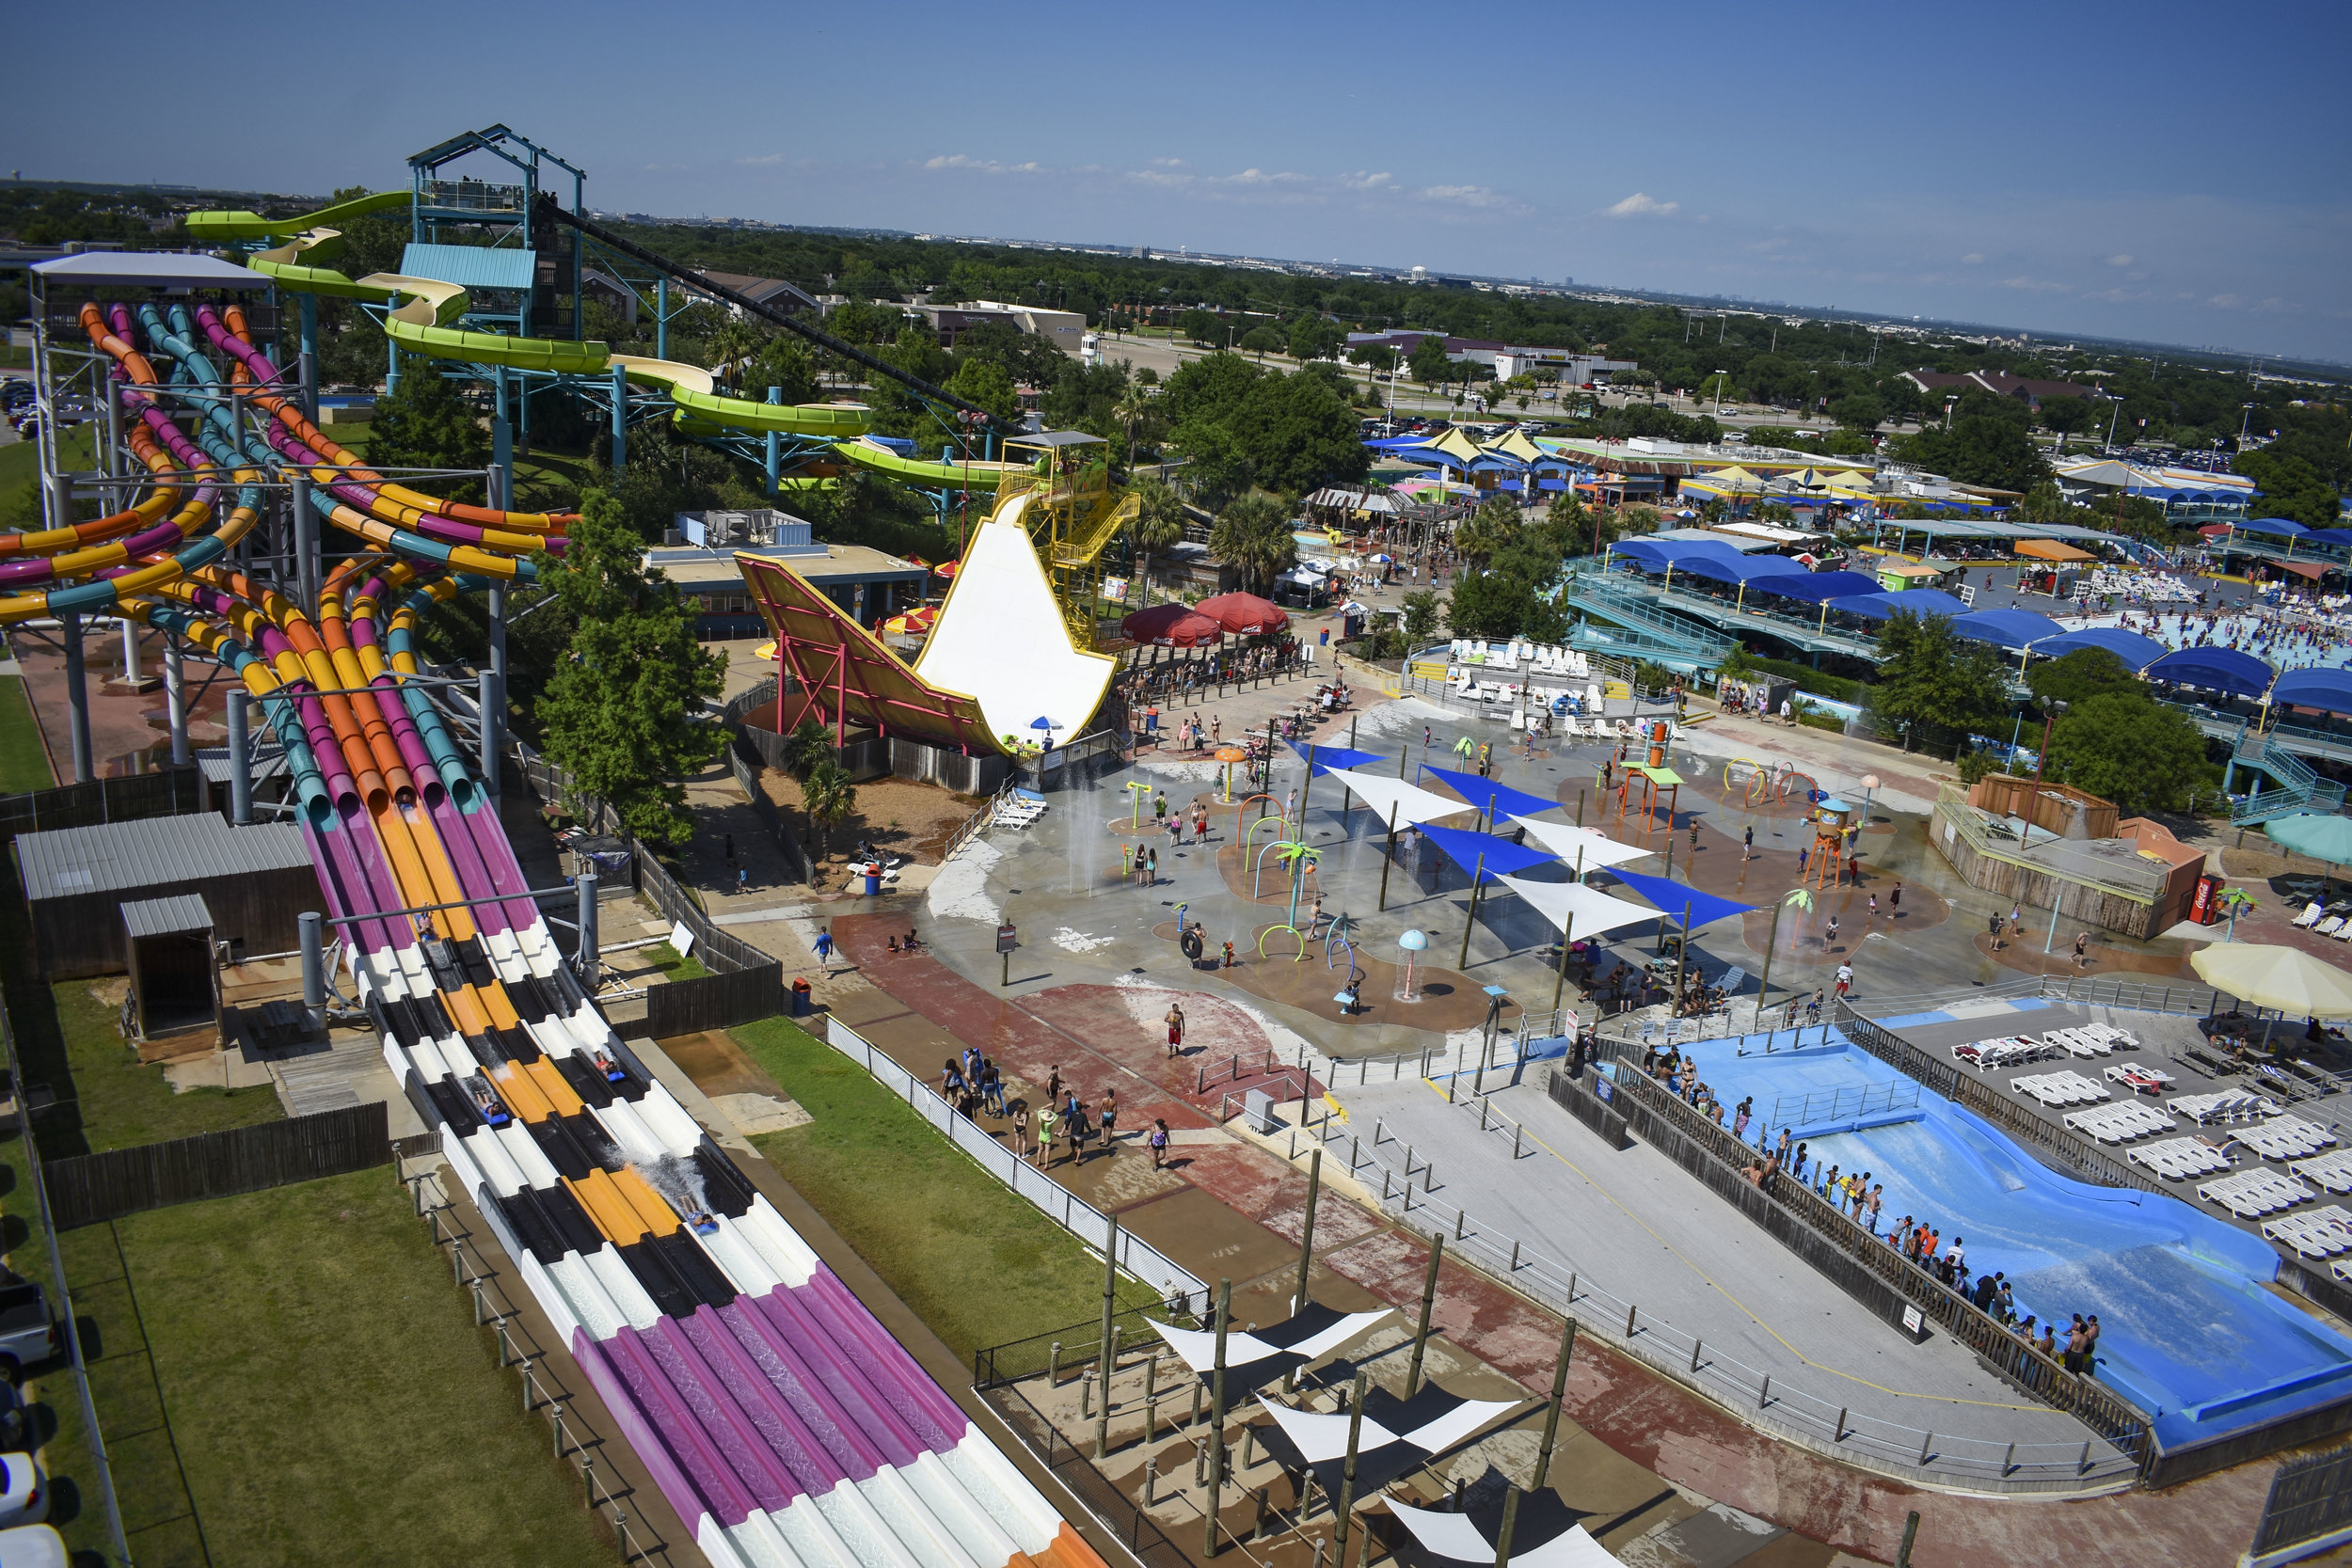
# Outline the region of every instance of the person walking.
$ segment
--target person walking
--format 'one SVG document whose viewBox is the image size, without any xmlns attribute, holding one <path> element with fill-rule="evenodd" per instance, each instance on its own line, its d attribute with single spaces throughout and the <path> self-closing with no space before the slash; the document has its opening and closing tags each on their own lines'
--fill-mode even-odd
<svg viewBox="0 0 2352 1568">
<path fill-rule="evenodd" d="M 1007 1114 L 1003 1095 L 1003 1083 L 1001 1071 L 993 1059 L 983 1056 L 981 1060 L 980 1082 L 983 1104 L 991 1114 L 1001 1117 Z"/>
<path fill-rule="evenodd" d="M 2080 1370 L 2082 1376 L 2096 1376 L 2097 1346 L 2101 1332 L 2100 1321 L 2096 1312 L 2089 1315 L 2085 1327 L 2083 1357 Z"/>
<path fill-rule="evenodd" d="M 1854 973 L 1850 962 L 1840 964 L 1836 974 L 1836 996 L 1841 1000 L 1849 994 Z"/>
<path fill-rule="evenodd" d="M 1798 869 L 1801 880 L 1805 875 L 1810 852 L 1809 847 L 1801 846 L 1798 851 Z"/>
<path fill-rule="evenodd" d="M 1069 1145 L 1072 1164 L 1075 1165 L 1083 1163 L 1085 1144 L 1090 1132 L 1086 1105 L 1073 1092 L 1066 1108 L 1064 1129 Z"/>
<path fill-rule="evenodd" d="M 1058 1065 L 1049 1067 L 1049 1075 L 1045 1091 L 1045 1099 L 1049 1105 L 1058 1106 L 1063 1098 L 1064 1084 Z"/>
<path fill-rule="evenodd" d="M 1899 879 L 1889 894 L 1889 905 L 1890 916 L 1899 914 L 1903 884 Z"/>
<path fill-rule="evenodd" d="M 1029 1139 L 1031 1118 L 1026 1103 L 1023 1101 L 1014 1103 L 1010 1114 L 1011 1147 L 1017 1158 L 1025 1161 L 1031 1157 Z"/>
<path fill-rule="evenodd" d="M 1165 1119 L 1155 1119 L 1147 1139 L 1154 1170 L 1165 1168 L 1166 1154 L 1169 1142 L 1168 1130 Z"/>
<path fill-rule="evenodd" d="M 1154 804 L 1155 823 L 1164 828 L 1168 809 L 1168 802 L 1164 792 L 1155 793 Z"/>
<path fill-rule="evenodd" d="M 1060 1114 L 1055 1099 L 1049 1094 L 1038 1112 L 1037 1128 L 1037 1164 L 1041 1170 L 1049 1169 L 1053 1163 L 1053 1146 L 1058 1134 L 1060 1123 Z"/>
<path fill-rule="evenodd" d="M 1755 827 L 1751 824 L 1745 828 L 1743 834 L 1743 863 L 1752 860 Z"/>
<path fill-rule="evenodd" d="M 1158 879 L 1156 845 L 1146 847 L 1145 854 L 1146 886 L 1156 886 Z"/>
<path fill-rule="evenodd" d="M 2003 918 L 1996 910 L 1989 918 L 1989 930 L 1991 944 L 1994 951 L 2000 951 L 2004 944 L 2002 940 L 2004 924 Z"/>
<path fill-rule="evenodd" d="M 1106 1154 L 1116 1156 L 1116 1127 L 1119 1110 L 1116 1086 L 1106 1089 L 1097 1118 L 1100 1132 L 1100 1140 Z"/>
<path fill-rule="evenodd" d="M 1828 918 L 1824 940 L 1825 948 L 1833 946 L 1839 939 L 1839 923 L 1836 914 L 1833 912 Z"/>
<path fill-rule="evenodd" d="M 1880 911 L 1876 895 L 1872 894 L 1868 900 L 1868 914 L 1871 920 L 1875 921 Z"/>
<path fill-rule="evenodd" d="M 2085 967 L 2088 963 L 2087 954 L 2088 931 L 2080 931 L 2074 942 L 2074 960 L 2078 967 Z"/>
<path fill-rule="evenodd" d="M 818 958 L 824 976 L 829 978 L 831 974 L 831 959 L 834 949 L 834 941 L 827 927 L 819 927 L 813 943 L 815 954 Z"/>
<path fill-rule="evenodd" d="M 1180 1004 L 1172 1004 L 1164 1020 L 1167 1026 L 1167 1054 L 1169 1059 L 1178 1058 L 1183 1053 L 1183 1043 L 1185 1025 L 1185 1016 Z"/>
</svg>

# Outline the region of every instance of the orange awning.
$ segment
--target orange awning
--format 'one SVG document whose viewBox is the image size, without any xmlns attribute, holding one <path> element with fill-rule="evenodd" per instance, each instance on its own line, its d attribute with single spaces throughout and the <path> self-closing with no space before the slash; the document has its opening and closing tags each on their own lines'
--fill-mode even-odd
<svg viewBox="0 0 2352 1568">
<path fill-rule="evenodd" d="M 2052 540 L 2028 539 L 2019 542 L 2015 546 L 2015 553 L 2021 556 L 2054 562 L 2083 562 L 2094 559 L 2090 553 Z"/>
<path fill-rule="evenodd" d="M 2316 580 L 2328 571 L 2344 569 L 2331 562 L 2293 560 L 2278 560 L 2267 564 Z"/>
</svg>

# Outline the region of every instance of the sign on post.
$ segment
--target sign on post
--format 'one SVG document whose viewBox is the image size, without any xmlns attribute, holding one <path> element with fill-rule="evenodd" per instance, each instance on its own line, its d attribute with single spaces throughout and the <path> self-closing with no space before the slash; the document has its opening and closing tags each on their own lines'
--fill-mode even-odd
<svg viewBox="0 0 2352 1568">
<path fill-rule="evenodd" d="M 1018 947 L 1016 928 L 1013 924 L 1008 923 L 999 926 L 996 934 L 996 950 L 1000 953 L 1009 953 Z"/>
</svg>

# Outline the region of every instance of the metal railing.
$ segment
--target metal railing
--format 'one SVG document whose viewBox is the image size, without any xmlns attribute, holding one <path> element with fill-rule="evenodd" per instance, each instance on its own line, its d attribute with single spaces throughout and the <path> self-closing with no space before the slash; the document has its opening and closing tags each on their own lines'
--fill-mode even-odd
<svg viewBox="0 0 2352 1568">
<path fill-rule="evenodd" d="M 2119 1426 L 2120 1442 L 2010 1442 L 1942 1433 L 1857 1412 L 1736 1358 L 1638 1301 L 1613 1293 L 1580 1261 L 1558 1259 L 1444 1198 L 1433 1166 L 1376 1121 L 1370 1140 L 1328 1118 L 1310 1128 L 1371 1191 L 1363 1167 L 1376 1164 L 1381 1172 L 1379 1204 L 1411 1228 L 1443 1237 L 1447 1251 L 1556 1313 L 1574 1315 L 1581 1328 L 1643 1366 L 1740 1414 L 1743 1420 L 1831 1456 L 1900 1477 L 2019 1492 L 2102 1490 L 2137 1474 L 2145 1424 Z M 1982 1334 L 1959 1338 L 2014 1379 L 2003 1360 L 2032 1366 L 2035 1374 L 2082 1384 L 1847 1220 L 1863 1241 L 1854 1248 L 1816 1240 L 1816 1247 L 1857 1259 L 1871 1246 L 1886 1258 L 1870 1260 L 1918 1275 L 1904 1286 L 1929 1287 L 1981 1321 Z M 1527 1157 L 1544 1147 L 1519 1122 L 1493 1108 L 1484 1096 L 1465 1096 L 1454 1101 L 1465 1117 L 1476 1116 L 1476 1135 L 1510 1140 L 1512 1159 Z M 1400 1178 L 1383 1146 L 1404 1149 L 1405 1175 Z M 1662 1088 L 1651 1084 L 1657 1097 L 1701 1120 Z M 2078 1409 L 2069 1409 L 2105 1438 L 2106 1431 Z M 1733 1165 L 1725 1170 L 1731 1185 L 1748 1188 Z M 1818 1230 L 1820 1221 L 1805 1215 L 1802 1231 Z M 2106 1394 L 2092 1386 L 2085 1399 L 2096 1402 Z M 1832 1217 L 1829 1204 L 1811 1200 Z"/>
<path fill-rule="evenodd" d="M 596 1465 L 596 1454 L 608 1441 L 564 1407 L 565 1394 L 542 1384 L 544 1353 L 525 1346 L 516 1331 L 518 1313 L 494 1272 L 484 1268 L 478 1246 L 469 1257 L 468 1234 L 454 1222 L 442 1219 L 453 1207 L 437 1171 L 402 1174 L 394 1165 L 399 1180 L 412 1190 L 416 1215 L 426 1220 L 434 1247 L 448 1246 L 453 1282 L 471 1296 L 476 1326 L 492 1328 L 499 1368 L 518 1370 L 525 1414 L 539 1413 L 549 1422 L 553 1457 L 571 1462 L 583 1489 L 583 1505 L 612 1527 L 624 1563 L 668 1560 L 667 1544 L 628 1509 L 628 1491 L 616 1492 Z"/>
<path fill-rule="evenodd" d="M 1104 1248 L 1110 1233 L 1110 1217 L 1057 1182 L 961 1114 L 917 1077 L 837 1019 L 826 1020 L 825 1041 L 909 1104 L 992 1177 L 1098 1254 Z M 1150 1286 L 1176 1310 L 1186 1310 L 1191 1303 L 1207 1299 L 1204 1282 L 1121 1227 L 1117 1232 L 1120 1267 Z"/>
<path fill-rule="evenodd" d="M 1806 1130 L 1824 1123 L 1840 1123 L 1917 1107 L 1923 1086 L 1915 1080 L 1859 1087 L 1849 1086 L 1775 1098 L 1768 1124 Z"/>
</svg>

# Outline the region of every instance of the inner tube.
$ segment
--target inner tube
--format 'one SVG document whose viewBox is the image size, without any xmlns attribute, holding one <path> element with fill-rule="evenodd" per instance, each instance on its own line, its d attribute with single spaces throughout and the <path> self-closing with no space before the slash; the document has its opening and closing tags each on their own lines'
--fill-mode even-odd
<svg viewBox="0 0 2352 1568">
<path fill-rule="evenodd" d="M 1198 929 L 1187 927 L 1180 937 L 1180 947 L 1188 959 L 1197 960 L 1201 958 L 1204 948 L 1203 939 Z"/>
</svg>

